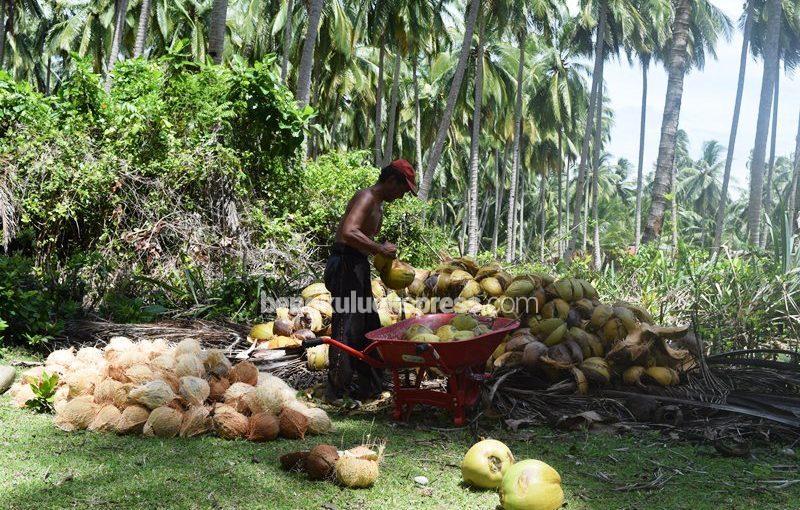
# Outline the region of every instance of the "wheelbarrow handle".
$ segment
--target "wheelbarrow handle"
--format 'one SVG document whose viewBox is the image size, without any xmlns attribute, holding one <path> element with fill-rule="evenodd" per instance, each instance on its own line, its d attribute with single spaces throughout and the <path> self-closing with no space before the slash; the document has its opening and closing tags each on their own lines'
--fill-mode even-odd
<svg viewBox="0 0 800 510">
<path fill-rule="evenodd" d="M 327 344 L 345 352 L 350 355 L 366 363 L 375 368 L 385 368 L 385 365 L 379 360 L 368 355 L 371 345 L 364 351 L 360 351 L 330 337 L 323 336 L 312 340 L 303 340 L 303 346 L 304 348 L 317 346 L 323 344 Z"/>
</svg>

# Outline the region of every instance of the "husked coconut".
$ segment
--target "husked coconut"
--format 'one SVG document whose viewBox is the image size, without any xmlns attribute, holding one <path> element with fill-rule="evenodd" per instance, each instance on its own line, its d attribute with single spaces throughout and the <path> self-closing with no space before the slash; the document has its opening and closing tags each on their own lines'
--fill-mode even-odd
<svg viewBox="0 0 800 510">
<path fill-rule="evenodd" d="M 242 382 L 232 383 L 225 393 L 224 398 L 224 403 L 234 408 L 237 412 L 244 413 L 249 413 L 248 399 L 245 399 L 247 395 L 256 389 L 252 386 Z"/>
<path fill-rule="evenodd" d="M 146 365 L 142 364 L 138 364 L 129 367 L 125 371 L 125 375 L 129 382 L 135 384 L 142 384 L 150 381 L 155 378 L 154 372 Z"/>
<path fill-rule="evenodd" d="M 71 397 L 86 395 L 92 395 L 95 385 L 101 381 L 101 375 L 97 371 L 90 368 L 84 368 L 82 369 L 68 372 L 63 379 L 64 383 L 70 388 L 69 393 Z"/>
<path fill-rule="evenodd" d="M 104 364 L 105 362 L 103 351 L 95 347 L 84 347 L 79 349 L 75 355 L 75 360 L 81 363 L 94 365 L 96 366 Z"/>
<path fill-rule="evenodd" d="M 143 435 L 147 437 L 172 438 L 178 434 L 183 420 L 183 414 L 179 411 L 167 406 L 162 406 L 153 410 L 150 414 L 143 428 Z"/>
<path fill-rule="evenodd" d="M 205 378 L 205 369 L 201 360 L 194 354 L 186 353 L 188 354 L 182 354 L 176 357 L 177 361 L 174 370 L 176 376 L 180 377 L 191 376 Z"/>
<path fill-rule="evenodd" d="M 210 393 L 209 398 L 212 402 L 216 402 L 224 400 L 224 395 L 230 385 L 229 381 L 226 377 L 222 377 L 212 376 L 209 381 Z"/>
<path fill-rule="evenodd" d="M 177 358 L 185 354 L 189 354 L 197 356 L 201 353 L 202 349 L 200 343 L 196 339 L 192 338 L 186 338 L 179 342 L 175 348 L 175 357 Z"/>
<path fill-rule="evenodd" d="M 132 405 L 127 407 L 122 411 L 122 415 L 116 425 L 116 432 L 119 434 L 137 434 L 141 433 L 144 425 L 148 419 L 150 412 L 148 408 L 138 405 Z"/>
<path fill-rule="evenodd" d="M 12 401 L 12 403 L 15 407 L 22 408 L 26 407 L 26 403 L 30 400 L 34 399 L 35 395 L 30 385 L 31 384 L 19 383 L 14 383 L 9 391 Z"/>
<path fill-rule="evenodd" d="M 322 480 L 332 476 L 339 457 L 336 447 L 329 445 L 323 444 L 313 447 L 306 458 L 305 467 L 310 480 Z"/>
<path fill-rule="evenodd" d="M 249 420 L 249 427 L 247 439 L 251 441 L 258 442 L 270 441 L 276 439 L 280 432 L 278 419 L 270 413 L 261 412 L 252 415 Z"/>
<path fill-rule="evenodd" d="M 202 405 L 208 397 L 210 393 L 210 388 L 208 383 L 203 379 L 191 376 L 185 376 L 180 379 L 179 392 L 187 404 L 194 406 Z"/>
<path fill-rule="evenodd" d="M 38 366 L 32 367 L 22 372 L 20 378 L 21 382 L 26 384 L 37 383 L 39 382 L 46 370 L 45 366 Z"/>
<path fill-rule="evenodd" d="M 122 415 L 121 411 L 115 406 L 109 403 L 101 408 L 91 423 L 88 426 L 86 430 L 98 432 L 108 432 L 116 430 L 117 424 Z"/>
<path fill-rule="evenodd" d="M 122 336 L 116 336 L 110 338 L 108 343 L 104 349 L 106 352 L 115 351 L 123 351 L 128 350 L 134 348 L 135 345 L 132 340 L 126 337 Z"/>
<path fill-rule="evenodd" d="M 71 347 L 68 349 L 61 349 L 51 352 L 46 359 L 45 365 L 58 365 L 69 368 L 75 360 L 75 349 Z"/>
<path fill-rule="evenodd" d="M 166 370 L 170 371 L 174 370 L 176 364 L 176 360 L 173 355 L 168 353 L 164 353 L 153 358 L 150 362 L 150 366 L 156 369 L 161 370 Z"/>
<path fill-rule="evenodd" d="M 132 389 L 129 393 L 129 399 L 134 402 L 142 405 L 150 409 L 154 409 L 158 407 L 163 406 L 172 401 L 176 396 L 169 384 L 161 380 L 155 380 Z"/>
<path fill-rule="evenodd" d="M 179 435 L 184 438 L 200 436 L 210 431 L 213 426 L 210 414 L 209 409 L 203 406 L 192 406 L 183 415 L 183 420 L 180 428 Z"/>
<path fill-rule="evenodd" d="M 208 374 L 220 377 L 227 376 L 227 375 L 231 368 L 231 363 L 222 350 L 215 349 L 213 350 L 209 350 L 204 361 L 204 366 Z"/>
<path fill-rule="evenodd" d="M 238 363 L 232 367 L 227 376 L 231 383 L 243 382 L 254 387 L 258 382 L 258 369 L 254 364 L 248 361 L 243 361 Z"/>
<path fill-rule="evenodd" d="M 367 488 L 372 486 L 379 476 L 379 472 L 378 463 L 375 461 L 350 457 L 340 457 L 337 461 L 335 467 L 336 480 L 342 485 L 349 488 Z"/>
<path fill-rule="evenodd" d="M 275 415 L 279 414 L 282 408 L 287 404 L 295 400 L 294 392 L 287 390 L 285 386 L 279 385 L 273 385 L 269 386 L 258 386 L 248 397 L 247 403 L 253 413 L 262 412 L 268 412 Z"/>
<path fill-rule="evenodd" d="M 106 378 L 94 387 L 94 401 L 98 404 L 112 404 L 120 408 L 124 407 L 128 399 L 128 390 L 130 387 L 116 380 Z"/>
<path fill-rule="evenodd" d="M 227 410 L 223 413 L 215 412 L 213 420 L 214 428 L 219 436 L 225 439 L 234 439 L 243 438 L 248 434 L 249 428 L 249 422 L 247 417 L 240 413 L 233 410 Z"/>
<path fill-rule="evenodd" d="M 290 407 L 284 406 L 279 417 L 279 424 L 281 436 L 288 439 L 303 439 L 308 427 L 308 419 L 300 412 Z"/>
<path fill-rule="evenodd" d="M 100 407 L 93 403 L 90 396 L 84 396 L 73 399 L 66 403 L 55 416 L 54 422 L 57 427 L 65 431 L 84 430 L 89 426 L 96 416 Z"/>
</svg>

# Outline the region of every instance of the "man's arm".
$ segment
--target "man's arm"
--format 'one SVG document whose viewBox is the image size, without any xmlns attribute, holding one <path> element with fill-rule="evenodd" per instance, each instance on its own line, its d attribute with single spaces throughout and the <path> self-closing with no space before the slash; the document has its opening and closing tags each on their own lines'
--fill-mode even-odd
<svg viewBox="0 0 800 510">
<path fill-rule="evenodd" d="M 353 198 L 353 203 L 349 212 L 344 219 L 342 226 L 342 238 L 345 243 L 361 251 L 369 253 L 374 255 L 379 253 L 391 258 L 396 255 L 396 249 L 394 245 L 390 243 L 379 244 L 362 232 L 361 227 L 365 219 L 371 212 L 371 201 L 369 197 L 366 193 L 360 193 Z"/>
</svg>

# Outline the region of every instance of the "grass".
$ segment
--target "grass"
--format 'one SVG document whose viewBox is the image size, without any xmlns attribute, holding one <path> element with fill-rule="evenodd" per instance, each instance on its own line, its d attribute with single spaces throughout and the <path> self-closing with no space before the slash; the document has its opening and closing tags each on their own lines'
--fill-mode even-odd
<svg viewBox="0 0 800 510">
<path fill-rule="evenodd" d="M 259 444 L 213 438 L 161 440 L 88 433 L 64 433 L 53 427 L 50 416 L 12 408 L 6 395 L 0 398 L 0 507 L 5 509 L 96 508 L 144 508 L 383 509 L 494 509 L 500 501 L 495 491 L 474 491 L 460 484 L 459 460 L 475 439 L 469 429 L 453 430 L 439 413 L 418 413 L 411 425 L 393 423 L 384 415 L 335 416 L 336 433 L 325 437 L 314 437 L 302 442 L 283 440 Z M 655 434 L 635 437 L 598 433 L 565 433 L 541 427 L 513 432 L 499 428 L 495 422 L 486 422 L 478 433 L 505 441 L 519 459 L 536 457 L 554 466 L 562 475 L 568 510 L 609 509 L 787 509 L 800 507 L 800 484 L 782 490 L 761 488 L 765 479 L 797 478 L 796 461 L 775 449 L 757 450 L 751 459 L 723 459 L 710 447 L 670 443 Z M 386 454 L 376 486 L 366 490 L 347 490 L 327 482 L 309 482 L 301 475 L 282 472 L 276 462 L 281 454 L 325 442 L 348 447 L 368 438 L 387 441 Z M 622 492 L 614 487 L 650 480 L 659 469 L 671 478 L 661 490 Z M 775 466 L 794 464 L 795 474 L 779 474 Z M 415 485 L 413 477 L 424 475 L 431 481 L 425 488 Z M 614 483 L 598 480 L 600 472 L 610 476 Z"/>
</svg>

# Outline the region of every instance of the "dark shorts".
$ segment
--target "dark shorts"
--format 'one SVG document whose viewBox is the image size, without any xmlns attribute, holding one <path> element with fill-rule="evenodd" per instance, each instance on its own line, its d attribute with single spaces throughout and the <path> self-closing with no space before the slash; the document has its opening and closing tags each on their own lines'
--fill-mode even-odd
<svg viewBox="0 0 800 510">
<path fill-rule="evenodd" d="M 376 310 L 372 293 L 370 274 L 370 263 L 366 256 L 352 247 L 339 243 L 334 243 L 325 270 L 324 281 L 333 298 L 332 337 L 358 350 L 363 350 L 369 342 L 365 338 L 366 333 L 380 328 L 380 320 Z M 382 389 L 382 372 L 363 362 L 331 346 L 329 353 L 329 370 L 326 397 L 329 401 L 349 396 L 358 399 L 362 399 L 377 396 Z"/>
</svg>

